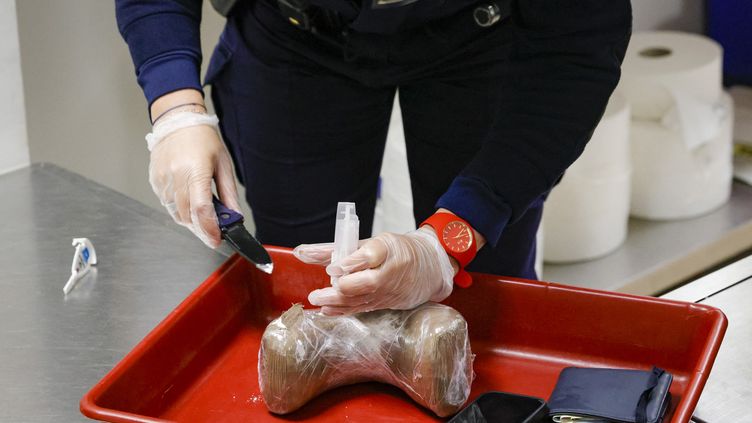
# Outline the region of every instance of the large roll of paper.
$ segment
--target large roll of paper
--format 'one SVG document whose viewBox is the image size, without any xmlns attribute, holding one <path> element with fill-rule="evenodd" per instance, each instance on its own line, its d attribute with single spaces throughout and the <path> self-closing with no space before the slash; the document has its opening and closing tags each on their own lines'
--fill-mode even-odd
<svg viewBox="0 0 752 423">
<path fill-rule="evenodd" d="M 674 219 L 694 217 L 712 211 L 726 202 L 729 198 L 732 179 L 732 147 L 733 103 L 729 95 L 723 95 L 720 110 L 717 117 L 719 130 L 716 135 L 699 146 L 688 149 L 682 131 L 668 127 L 658 122 L 644 121 L 633 121 L 631 127 L 632 161 L 634 169 L 632 180 L 631 214 L 638 217 L 653 219 Z"/>
<path fill-rule="evenodd" d="M 380 193 L 374 218 L 373 233 L 388 232 L 403 233 L 416 229 L 416 224 L 413 214 L 413 203 L 410 178 L 408 167 L 404 133 L 401 111 L 397 95 L 395 98 L 380 176 L 381 180 Z"/>
<path fill-rule="evenodd" d="M 622 79 L 619 86 L 631 106 L 633 123 L 631 129 L 633 175 L 632 179 L 631 212 L 634 216 L 652 219 L 675 219 L 692 217 L 711 211 L 725 202 L 729 196 L 732 170 L 731 163 L 731 136 L 733 121 L 733 102 L 722 92 L 722 51 L 719 45 L 708 38 L 699 35 L 674 32 L 657 31 L 638 33 L 632 38 L 622 69 Z"/>
<path fill-rule="evenodd" d="M 620 176 L 631 171 L 629 135 L 630 115 L 630 108 L 625 98 L 618 89 L 612 94 L 602 118 L 596 127 L 583 153 L 567 170 L 566 175 L 575 174 L 582 178 L 601 179 L 616 175 Z"/>
<path fill-rule="evenodd" d="M 605 255 L 619 247 L 626 238 L 629 212 L 630 184 L 630 160 L 629 133 L 630 117 L 628 104 L 619 93 L 615 92 L 612 96 L 605 112 L 582 155 L 567 171 L 562 180 L 551 193 L 544 207 L 544 261 L 556 263 L 571 262 L 593 259 Z"/>
<path fill-rule="evenodd" d="M 632 118 L 638 120 L 660 120 L 676 106 L 688 106 L 711 107 L 720 100 L 722 92 L 722 49 L 717 43 L 706 37 L 694 34 L 666 31 L 636 32 L 631 39 L 622 68 L 622 77 L 619 84 L 620 90 L 626 97 L 631 106 Z"/>
<path fill-rule="evenodd" d="M 547 263 L 562 263 L 589 260 L 603 256 L 617 249 L 626 239 L 629 211 L 630 172 L 601 179 L 584 178 L 574 175 L 567 175 L 551 193 L 544 209 L 544 258 Z"/>
</svg>

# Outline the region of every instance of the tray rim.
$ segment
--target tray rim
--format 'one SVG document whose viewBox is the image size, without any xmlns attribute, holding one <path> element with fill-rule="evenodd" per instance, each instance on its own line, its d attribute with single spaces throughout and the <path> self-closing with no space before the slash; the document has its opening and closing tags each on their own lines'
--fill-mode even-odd
<svg viewBox="0 0 752 423">
<path fill-rule="evenodd" d="M 221 277 L 244 260 L 239 254 L 235 253 L 226 260 L 183 300 L 142 339 L 108 372 L 82 397 L 79 403 L 79 409 L 84 416 L 94 419 L 122 423 L 163 423 L 171 421 L 103 407 L 97 404 L 97 400 L 128 368 L 147 352 L 149 346 L 176 325 L 183 315 L 175 310 L 184 310 L 199 302 L 204 294 L 220 281 Z M 723 340 L 729 322 L 722 310 L 710 305 L 624 293 L 605 291 L 589 288 L 572 286 L 551 282 L 539 281 L 503 276 L 484 274 L 493 278 L 498 282 L 510 282 L 579 292 L 594 295 L 651 302 L 661 304 L 672 304 L 698 308 L 713 316 L 713 323 L 709 333 L 714 342 L 706 344 L 702 354 L 703 359 L 694 370 L 686 385 L 699 388 L 687 393 L 676 406 L 671 422 L 677 421 L 686 422 L 691 418 Z M 292 248 L 264 245 L 270 253 L 290 254 Z M 680 404 L 685 406 L 679 410 Z"/>
<path fill-rule="evenodd" d="M 141 340 L 104 376 L 80 399 L 79 408 L 82 414 L 93 419 L 101 420 L 105 418 L 113 422 L 165 423 L 170 420 L 149 417 L 120 410 L 114 410 L 97 405 L 97 401 L 106 390 L 134 363 L 146 353 L 148 345 L 162 336 L 177 324 L 182 315 L 175 310 L 189 308 L 200 300 L 203 294 L 210 290 L 220 280 L 220 277 L 228 272 L 243 259 L 236 253 L 231 256 L 214 271 L 196 288 L 183 300 Z"/>
</svg>

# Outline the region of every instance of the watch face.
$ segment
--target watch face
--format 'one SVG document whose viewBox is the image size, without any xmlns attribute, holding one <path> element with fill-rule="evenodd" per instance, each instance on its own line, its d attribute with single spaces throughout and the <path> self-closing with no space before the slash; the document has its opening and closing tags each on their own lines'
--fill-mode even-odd
<svg viewBox="0 0 752 423">
<path fill-rule="evenodd" d="M 470 247 L 472 243 L 472 234 L 469 227 L 461 221 L 452 221 L 445 226 L 442 232 L 442 236 L 444 243 L 449 250 L 458 253 L 466 252 Z"/>
</svg>

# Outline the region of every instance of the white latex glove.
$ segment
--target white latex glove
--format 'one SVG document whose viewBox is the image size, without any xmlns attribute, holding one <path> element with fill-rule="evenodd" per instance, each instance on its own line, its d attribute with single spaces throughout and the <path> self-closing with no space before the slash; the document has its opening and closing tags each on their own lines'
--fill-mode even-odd
<svg viewBox="0 0 752 423">
<path fill-rule="evenodd" d="M 327 273 L 332 276 L 340 276 L 337 288 L 329 287 L 311 292 L 308 298 L 311 303 L 322 307 L 322 312 L 326 314 L 348 314 L 381 309 L 411 309 L 427 301 L 442 301 L 452 292 L 454 270 L 434 231 L 429 228 L 422 228 L 404 235 L 385 233 L 361 242 L 360 248 L 349 256 L 327 266 Z M 295 248 L 294 255 L 303 262 L 325 265 L 330 261 L 333 244 L 304 244 Z"/>
<path fill-rule="evenodd" d="M 160 141 L 152 150 L 149 168 L 149 180 L 154 192 L 176 222 L 189 229 L 210 248 L 217 248 L 221 241 L 221 235 L 212 201 L 212 180 L 215 182 L 219 198 L 228 207 L 234 210 L 240 210 L 231 158 L 214 127 L 207 125 L 199 125 L 178 129 Z"/>
</svg>

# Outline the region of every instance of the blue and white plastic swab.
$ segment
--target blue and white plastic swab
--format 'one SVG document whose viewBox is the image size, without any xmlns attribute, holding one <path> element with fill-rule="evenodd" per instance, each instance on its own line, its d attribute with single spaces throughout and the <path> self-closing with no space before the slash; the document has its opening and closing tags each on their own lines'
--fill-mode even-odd
<svg viewBox="0 0 752 423">
<path fill-rule="evenodd" d="M 92 243 L 88 238 L 73 238 L 72 245 L 76 247 L 71 269 L 71 275 L 63 289 L 65 295 L 67 295 L 73 288 L 77 282 L 79 280 L 90 270 L 91 266 L 97 263 L 96 253 Z"/>
</svg>

